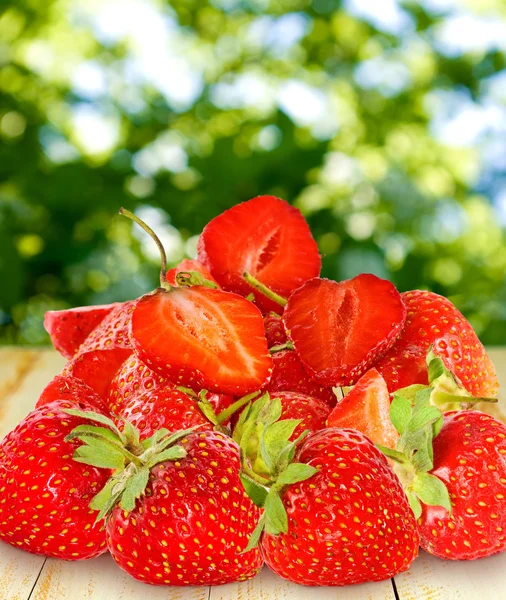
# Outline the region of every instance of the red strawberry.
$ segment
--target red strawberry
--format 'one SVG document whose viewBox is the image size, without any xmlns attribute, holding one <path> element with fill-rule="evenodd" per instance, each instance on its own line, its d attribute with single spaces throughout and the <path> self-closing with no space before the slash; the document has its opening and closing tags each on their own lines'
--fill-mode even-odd
<svg viewBox="0 0 506 600">
<path fill-rule="evenodd" d="M 54 347 L 61 354 L 66 358 L 72 358 L 78 350 L 80 346 L 88 336 L 119 303 L 114 304 L 80 307 L 71 309 L 55 311 L 46 311 L 44 318 L 44 327 L 49 334 Z"/>
<path fill-rule="evenodd" d="M 445 483 L 449 492 L 452 508 L 451 514 L 441 506 L 424 506 L 419 526 L 422 546 L 426 551 L 442 558 L 458 560 L 472 560 L 491 555 L 506 549 L 506 513 L 504 509 L 506 494 L 506 426 L 495 418 L 479 411 L 470 410 L 444 413 L 444 425 L 434 441 L 434 466 L 430 473 Z"/>
<path fill-rule="evenodd" d="M 156 433 L 159 429 L 164 428 L 172 432 L 197 426 L 201 430 L 213 430 L 213 425 L 202 413 L 195 400 L 186 394 L 171 387 L 167 387 L 139 395 L 134 395 L 131 400 L 126 403 L 119 412 L 119 416 L 126 419 L 140 431 L 141 439 L 150 437 Z M 117 425 L 121 428 L 120 420 Z"/>
<path fill-rule="evenodd" d="M 417 291 L 403 292 L 402 298 L 407 308 L 407 319 L 401 336 L 395 344 L 375 366 L 385 379 L 391 392 L 416 383 L 427 384 L 428 380 L 426 357 L 428 349 L 432 345 L 434 353 L 440 357 L 448 369 L 452 371 L 472 396 L 496 397 L 499 386 L 495 369 L 485 350 L 468 321 L 448 299 L 428 291 Z"/>
<path fill-rule="evenodd" d="M 400 436 L 393 426 L 390 419 L 390 396 L 385 382 L 376 369 L 370 369 L 360 379 L 350 392 L 334 407 L 327 420 L 327 427 L 354 428 L 365 434 L 375 443 L 394 449 Z"/>
<path fill-rule="evenodd" d="M 167 282 L 173 286 L 177 286 L 176 275 L 181 272 L 190 272 L 195 271 L 201 273 L 205 279 L 213 282 L 217 284 L 208 269 L 197 260 L 183 259 L 177 266 L 167 271 L 166 278 Z"/>
<path fill-rule="evenodd" d="M 0 539 L 29 552 L 69 560 L 78 560 L 96 557 L 106 550 L 105 534 L 101 524 L 95 524 L 96 513 L 88 507 L 93 496 L 102 489 L 111 471 L 82 464 L 72 459 L 73 452 L 82 444 L 76 441 L 65 441 L 65 437 L 77 426 L 86 423 L 86 419 L 69 415 L 63 410 L 76 407 L 76 402 L 58 400 L 34 410 L 12 431 L 5 437 L 0 446 Z M 90 408 L 82 403 L 80 408 Z"/>
<path fill-rule="evenodd" d="M 109 387 L 107 402 L 110 412 L 116 414 L 120 414 L 126 404 L 134 397 L 161 390 L 169 385 L 168 380 L 150 369 L 135 354 L 131 354 L 117 371 Z"/>
<path fill-rule="evenodd" d="M 227 394 L 240 395 L 259 389 L 265 385 L 269 379 L 272 362 L 265 339 L 261 314 L 254 305 L 238 295 L 198 285 L 190 288 L 173 288 L 169 291 L 159 290 L 138 300 L 132 318 L 132 340 L 138 356 L 150 369 L 155 370 L 176 384 L 198 389 L 202 388 Z"/>
<path fill-rule="evenodd" d="M 204 229 L 199 239 L 198 250 L 198 260 L 207 267 L 213 276 L 224 289 L 246 296 L 253 293 L 257 304 L 264 311 L 280 311 L 279 305 L 254 290 L 243 278 L 243 273 L 247 271 L 264 284 L 283 297 L 288 297 L 290 293 L 305 281 L 319 275 L 321 267 L 321 261 L 316 244 L 304 219 L 298 210 L 279 198 L 271 196 L 260 196 L 246 202 L 234 206 L 209 222 Z"/>
<path fill-rule="evenodd" d="M 265 390 L 274 396 L 276 392 L 285 391 L 293 391 L 320 399 L 327 403 L 331 407 L 335 405 L 337 400 L 336 396 L 332 389 L 328 387 L 324 387 L 316 381 L 313 381 L 295 352 L 290 350 L 276 352 L 272 355 L 273 365 L 271 380 Z"/>
<path fill-rule="evenodd" d="M 280 316 L 278 314 L 271 312 L 264 316 L 264 329 L 269 348 L 276 346 L 285 344 L 287 342 L 287 338 L 283 323 Z"/>
<path fill-rule="evenodd" d="M 391 283 L 370 274 L 364 274 L 339 283 L 325 279 L 312 279 L 295 291 L 290 297 L 284 312 L 283 319 L 287 333 L 301 361 L 316 380 L 327 386 L 352 385 L 382 355 L 392 346 L 402 330 L 406 314 L 406 310 L 400 295 Z"/>
<path fill-rule="evenodd" d="M 340 586 L 387 579 L 407 569 L 417 556 L 419 539 L 415 520 L 401 485 L 384 456 L 365 435 L 355 430 L 330 428 L 310 435 L 300 446 L 296 456 L 299 465 L 291 465 L 292 473 L 284 475 L 284 481 L 293 481 L 281 492 L 280 497 L 287 516 L 286 530 L 274 535 L 276 521 L 272 521 L 269 495 L 277 493 L 272 487 L 265 502 L 267 523 L 271 525 L 261 538 L 262 553 L 267 564 L 277 574 L 296 583 L 307 585 Z M 300 474 L 310 470 L 315 474 L 300 482 Z M 280 515 L 278 506 L 275 515 Z"/>
<path fill-rule="evenodd" d="M 123 363 L 132 353 L 132 348 L 129 336 L 129 329 L 134 302 L 129 301 L 119 305 L 113 309 L 95 330 L 88 337 L 80 348 L 79 352 L 67 365 L 62 372 L 63 375 L 72 375 L 83 380 L 87 384 L 103 398 L 107 400 L 109 387 L 114 376 Z"/>
<path fill-rule="evenodd" d="M 109 412 L 103 400 L 96 392 L 80 379 L 72 376 L 66 376 L 56 375 L 44 389 L 39 398 L 36 404 L 36 409 L 44 405 L 59 399 L 77 403 L 84 401 L 90 405 L 95 411 L 106 414 Z"/>
<path fill-rule="evenodd" d="M 187 434 L 183 432 L 170 439 L 181 439 L 179 446 L 168 447 L 163 438 L 149 448 L 148 453 L 138 457 L 138 465 L 132 463 L 120 474 L 116 474 L 106 487 L 119 491 L 119 504 L 113 507 L 107 522 L 107 535 L 109 551 L 119 566 L 135 578 L 154 585 L 185 585 L 198 586 L 217 585 L 250 578 L 257 574 L 262 565 L 261 553 L 256 549 L 243 553 L 248 539 L 258 522 L 260 511 L 246 495 L 239 479 L 239 448 L 235 442 L 221 433 L 206 431 Z M 100 517 L 109 507 L 104 506 Z"/>
<path fill-rule="evenodd" d="M 295 441 L 304 431 L 315 432 L 325 428 L 326 420 L 330 412 L 330 408 L 328 404 L 321 400 L 301 393 L 284 391 L 272 394 L 272 398 L 280 398 L 282 406 L 281 420 L 296 419 L 301 421 L 294 431 L 290 439 Z"/>
</svg>

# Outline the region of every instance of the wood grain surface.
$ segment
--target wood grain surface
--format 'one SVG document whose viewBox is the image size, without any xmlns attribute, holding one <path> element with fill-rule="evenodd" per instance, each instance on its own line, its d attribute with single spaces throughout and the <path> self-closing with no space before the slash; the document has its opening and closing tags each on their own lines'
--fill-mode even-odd
<svg viewBox="0 0 506 600">
<path fill-rule="evenodd" d="M 0 542 L 0 600 L 256 600 L 506 600 L 506 553 L 473 562 L 457 562 L 440 560 L 422 552 L 409 571 L 398 576 L 392 581 L 341 588 L 308 588 L 290 583 L 276 576 L 266 568 L 254 580 L 211 588 L 171 588 L 147 586 L 134 580 L 117 567 L 108 554 L 93 560 L 69 563 L 28 554 Z M 53 376 L 61 371 L 66 361 L 53 350 L 34 350 L 6 348 L 0 350 L 0 438 L 13 428 L 33 407 L 41 391 Z M 506 391 L 506 349 L 496 348 L 489 351 L 497 368 L 502 389 Z M 502 391 L 499 405 L 479 406 L 506 422 L 506 397 Z"/>
</svg>

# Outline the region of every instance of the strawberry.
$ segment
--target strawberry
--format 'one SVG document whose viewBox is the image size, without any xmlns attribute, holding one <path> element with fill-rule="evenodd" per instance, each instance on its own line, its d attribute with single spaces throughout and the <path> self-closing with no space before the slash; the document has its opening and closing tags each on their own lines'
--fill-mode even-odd
<svg viewBox="0 0 506 600">
<path fill-rule="evenodd" d="M 78 350 L 81 345 L 89 335 L 118 304 L 90 306 L 56 311 L 46 311 L 44 318 L 44 327 L 49 334 L 52 342 L 55 349 L 66 358 L 72 358 Z"/>
<path fill-rule="evenodd" d="M 95 513 L 88 506 L 93 496 L 102 489 L 108 478 L 110 471 L 72 461 L 72 453 L 81 445 L 77 440 L 67 441 L 66 437 L 75 427 L 87 423 L 86 419 L 67 414 L 65 410 L 71 407 L 92 408 L 84 403 L 79 404 L 73 399 L 55 401 L 44 405 L 30 413 L 19 425 L 4 438 L 0 445 L 0 539 L 14 546 L 32 553 L 69 560 L 89 559 L 103 553 L 106 549 L 105 533 L 101 525 L 95 523 Z"/>
<path fill-rule="evenodd" d="M 316 244 L 307 224 L 299 211 L 281 199 L 271 196 L 260 196 L 241 204 L 236 205 L 210 221 L 203 230 L 198 242 L 198 260 L 208 268 L 214 278 L 224 289 L 245 296 L 253 293 L 257 304 L 264 312 L 271 311 L 280 312 L 279 305 L 255 290 L 243 279 L 243 273 L 247 271 L 255 278 L 281 296 L 286 298 L 295 289 L 307 280 L 320 275 L 321 261 Z"/>
<path fill-rule="evenodd" d="M 131 340 L 136 353 L 149 369 L 159 373 L 175 385 L 233 395 L 247 394 L 264 386 L 269 380 L 272 364 L 264 333 L 262 315 L 253 304 L 241 296 L 218 289 L 215 283 L 207 280 L 198 272 L 182 272 L 175 276 L 179 287 L 174 287 L 166 282 L 166 256 L 162 244 L 154 232 L 131 212 L 121 209 L 121 213 L 140 225 L 152 238 L 159 248 L 161 259 L 160 288 L 136 301 L 131 320 Z"/>
<path fill-rule="evenodd" d="M 90 405 L 96 411 L 106 414 L 109 412 L 107 406 L 99 395 L 83 381 L 73 376 L 66 376 L 56 375 L 44 389 L 39 398 L 36 404 L 36 408 L 38 408 L 59 399 L 77 403 L 83 401 Z"/>
<path fill-rule="evenodd" d="M 126 419 L 139 430 L 142 439 L 150 437 L 156 433 L 159 429 L 164 428 L 171 432 L 198 426 L 199 430 L 213 430 L 213 425 L 202 413 L 195 399 L 180 391 L 169 386 L 157 390 L 135 396 L 123 406 L 119 414 L 122 419 Z"/>
<path fill-rule="evenodd" d="M 422 547 L 428 552 L 441 558 L 457 560 L 474 560 L 506 550 L 506 514 L 504 510 L 504 500 L 506 496 L 506 426 L 495 418 L 476 410 L 445 412 L 443 426 L 433 445 L 434 465 L 430 473 L 446 484 L 451 502 L 451 513 L 441 506 L 423 506 L 419 527 Z"/>
<path fill-rule="evenodd" d="M 375 366 L 385 379 L 391 392 L 415 384 L 427 384 L 428 376 L 425 360 L 428 349 L 432 346 L 434 353 L 441 357 L 447 369 L 453 372 L 468 392 L 474 396 L 496 396 L 498 389 L 498 381 L 494 366 L 470 324 L 455 306 L 447 299 L 432 292 L 415 290 L 403 293 L 402 298 L 407 308 L 407 317 L 403 332 L 395 344 Z"/>
<path fill-rule="evenodd" d="M 108 392 L 111 382 L 117 371 L 124 362 L 132 353 L 132 347 L 129 335 L 129 329 L 134 302 L 129 301 L 120 304 L 114 308 L 94 330 L 82 344 L 77 355 L 68 363 L 62 372 L 64 376 L 71 375 L 81 379 L 104 399 L 108 398 Z"/>
<path fill-rule="evenodd" d="M 392 346 L 402 330 L 406 314 L 406 309 L 398 292 L 391 283 L 370 274 L 362 274 L 352 279 L 338 283 L 330 280 L 317 278 L 307 282 L 291 295 L 283 315 L 283 322 L 297 354 L 312 377 L 324 386 L 352 385 L 383 354 Z"/>
<path fill-rule="evenodd" d="M 280 419 L 286 420 L 291 419 L 300 420 L 300 422 L 292 434 L 289 440 L 296 440 L 304 431 L 315 432 L 326 427 L 326 420 L 330 412 L 330 408 L 328 404 L 320 399 L 296 392 L 282 391 L 284 392 L 276 392 L 272 397 L 281 399 L 282 410 Z"/>
<path fill-rule="evenodd" d="M 337 400 L 336 396 L 331 387 L 325 387 L 313 380 L 305 369 L 302 363 L 295 352 L 291 350 L 282 350 L 284 351 L 275 352 L 272 356 L 273 365 L 271 378 L 269 383 L 265 390 L 272 394 L 282 391 L 293 391 L 320 399 L 326 402 L 331 407 L 335 405 Z"/>
<path fill-rule="evenodd" d="M 281 345 L 286 344 L 287 338 L 283 323 L 280 316 L 273 312 L 271 312 L 264 316 L 264 326 L 265 334 L 269 348 Z"/>
<path fill-rule="evenodd" d="M 360 379 L 350 392 L 341 400 L 336 405 L 328 417 L 327 422 L 327 427 L 354 428 L 365 434 L 374 442 L 394 449 L 400 436 L 393 426 L 390 419 L 390 396 L 385 382 L 376 369 L 370 369 Z"/>
<path fill-rule="evenodd" d="M 275 399 L 269 403 L 262 397 L 250 407 L 251 414 L 240 423 L 243 429 L 239 442 L 242 452 L 242 482 L 249 495 L 264 511 L 247 547 L 251 549 L 259 543 L 266 563 L 277 574 L 296 583 L 307 585 L 344 585 L 387 579 L 408 568 L 417 555 L 419 538 L 415 519 L 401 485 L 384 456 L 364 434 L 352 429 L 327 428 L 311 434 L 303 441 L 290 439 L 299 420 L 279 420 L 280 408 Z"/>
<path fill-rule="evenodd" d="M 186 585 L 199 586 L 216 585 L 252 578 L 262 566 L 262 558 L 257 548 L 243 553 L 248 539 L 258 522 L 260 511 L 244 492 L 239 477 L 240 467 L 239 448 L 235 442 L 223 434 L 211 431 L 194 432 L 182 431 L 169 435 L 166 430 L 159 430 L 155 435 L 136 445 L 126 454 L 131 458 L 125 468 L 116 470 L 102 491 L 93 500 L 92 507 L 100 510 L 97 520 L 107 516 L 106 525 L 108 549 L 118 565 L 137 580 L 156 585 Z M 95 428 L 92 432 L 77 430 L 72 434 L 84 442 L 92 457 L 98 443 L 102 444 L 111 439 L 111 431 Z M 130 436 L 134 440 L 139 438 L 139 433 L 129 424 Z"/>
<path fill-rule="evenodd" d="M 173 286 L 179 285 L 176 280 L 177 274 L 183 272 L 198 272 L 202 274 L 206 280 L 212 281 L 217 284 L 217 283 L 212 276 L 209 270 L 197 260 L 183 259 L 177 266 L 167 271 L 166 276 L 167 282 Z"/>
</svg>

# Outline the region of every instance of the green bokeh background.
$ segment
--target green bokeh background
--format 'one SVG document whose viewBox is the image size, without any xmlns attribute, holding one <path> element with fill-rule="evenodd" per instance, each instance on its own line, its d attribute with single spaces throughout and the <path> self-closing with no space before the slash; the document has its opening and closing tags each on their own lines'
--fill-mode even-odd
<svg viewBox="0 0 506 600">
<path fill-rule="evenodd" d="M 501 0 L 348 1 L 328 0 L 179 0 L 169 3 L 153 0 L 19 0 L 0 13 L 0 344 L 49 344 L 41 323 L 45 310 L 123 300 L 139 296 L 156 285 L 158 263 L 155 248 L 116 211 L 121 205 L 134 210 L 162 234 L 172 264 L 195 253 L 197 236 L 207 221 L 228 207 L 259 194 L 273 194 L 289 200 L 305 214 L 323 255 L 323 275 L 340 280 L 366 270 L 390 279 L 402 290 L 426 287 L 449 297 L 468 317 L 486 344 L 506 344 L 506 70 L 506 4 Z"/>
</svg>

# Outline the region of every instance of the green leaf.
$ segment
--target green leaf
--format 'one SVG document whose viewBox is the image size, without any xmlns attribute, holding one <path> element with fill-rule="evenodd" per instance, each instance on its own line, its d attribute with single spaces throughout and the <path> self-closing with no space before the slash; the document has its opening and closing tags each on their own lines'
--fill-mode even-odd
<svg viewBox="0 0 506 600">
<path fill-rule="evenodd" d="M 448 490 L 444 482 L 437 477 L 428 473 L 418 473 L 413 480 L 411 487 L 412 490 L 424 504 L 435 506 L 441 506 L 451 513 L 451 503 Z"/>
<path fill-rule="evenodd" d="M 123 435 L 114 422 L 109 418 L 104 415 L 91 411 L 83 411 L 76 409 L 65 409 L 64 412 L 72 416 L 76 416 L 87 419 L 105 425 L 115 432 L 120 439 L 123 439 Z"/>
<path fill-rule="evenodd" d="M 424 406 L 418 410 L 416 410 L 411 418 L 407 424 L 406 430 L 413 432 L 432 424 L 441 418 L 441 413 L 437 407 L 430 405 Z"/>
<path fill-rule="evenodd" d="M 119 437 L 114 433 L 110 430 L 105 428 L 91 425 L 79 425 L 72 430 L 71 433 L 66 436 L 65 441 L 69 441 L 73 439 L 78 438 L 83 441 L 92 437 L 96 439 L 99 437 L 108 439 L 118 444 L 122 443 Z"/>
<path fill-rule="evenodd" d="M 417 497 L 413 492 L 407 491 L 406 493 L 408 500 L 410 506 L 414 514 L 415 518 L 416 519 L 421 518 L 420 517 L 422 513 L 422 507 Z"/>
<path fill-rule="evenodd" d="M 168 448 L 160 452 L 155 454 L 150 458 L 146 464 L 146 466 L 150 468 L 160 463 L 167 461 L 171 461 L 181 459 L 186 457 L 187 453 L 185 449 L 181 446 L 176 445 Z"/>
<path fill-rule="evenodd" d="M 148 482 L 150 472 L 148 468 L 141 468 L 130 478 L 128 479 L 120 501 L 121 508 L 129 512 L 135 508 L 136 501 L 144 491 Z"/>
<path fill-rule="evenodd" d="M 249 477 L 245 473 L 241 473 L 240 476 L 241 481 L 246 492 L 250 499 L 259 507 L 263 507 L 268 493 L 267 489 Z"/>
<path fill-rule="evenodd" d="M 391 459 L 400 464 L 405 464 L 409 462 L 405 454 L 397 450 L 392 449 L 379 444 L 375 444 L 378 449 L 386 456 Z"/>
<path fill-rule="evenodd" d="M 432 424 L 432 437 L 435 438 L 440 432 L 444 422 L 444 418 L 442 413 L 440 418 Z"/>
<path fill-rule="evenodd" d="M 198 406 L 201 411 L 208 420 L 215 425 L 219 425 L 218 418 L 212 406 L 209 401 L 206 399 L 198 402 Z"/>
<path fill-rule="evenodd" d="M 429 383 L 432 384 L 436 380 L 443 375 L 447 375 L 448 371 L 445 367 L 442 359 L 438 357 L 433 353 L 432 348 L 430 348 L 426 360 L 428 369 L 428 373 Z"/>
<path fill-rule="evenodd" d="M 416 471 L 423 472 L 427 472 L 433 468 L 432 436 L 427 434 L 427 432 L 424 432 L 425 438 L 425 443 L 420 443 L 416 451 L 412 453 L 411 462 Z"/>
<path fill-rule="evenodd" d="M 427 389 L 427 385 L 418 384 L 414 384 L 398 390 L 394 393 L 394 397 L 399 396 L 409 401 L 411 405 L 414 405 L 417 393 L 426 389 Z"/>
<path fill-rule="evenodd" d="M 260 448 L 261 456 L 265 463 L 270 473 L 273 473 L 279 459 L 280 455 L 286 446 L 290 444 L 289 439 L 298 425 L 303 421 L 299 419 L 288 419 L 277 421 L 267 426 L 263 431 L 260 443 Z"/>
<path fill-rule="evenodd" d="M 107 443 L 94 439 L 92 443 L 84 444 L 76 449 L 73 455 L 73 459 L 77 462 L 83 463 L 100 468 L 117 469 L 122 469 L 125 465 L 125 459 L 122 453 L 116 450 Z"/>
<path fill-rule="evenodd" d="M 390 418 L 392 423 L 399 434 L 403 433 L 412 415 L 412 409 L 411 402 L 406 398 L 401 395 L 394 394 L 392 402 L 390 406 Z"/>
<path fill-rule="evenodd" d="M 280 398 L 272 398 L 269 403 L 264 406 L 260 412 L 258 417 L 260 421 L 266 425 L 270 425 L 280 419 L 282 412 L 282 404 Z"/>
<path fill-rule="evenodd" d="M 168 429 L 163 428 L 156 431 L 154 435 L 144 440 L 143 439 L 142 446 L 146 449 L 147 449 L 156 444 L 162 439 L 164 438 L 170 433 Z"/>
<path fill-rule="evenodd" d="M 309 465 L 302 463 L 291 463 L 286 468 L 278 477 L 276 483 L 276 487 L 280 488 L 283 486 L 303 481 L 308 479 L 314 475 L 317 471 L 317 469 Z"/>
<path fill-rule="evenodd" d="M 126 419 L 122 418 L 123 426 L 123 435 L 125 436 L 127 444 L 131 447 L 137 447 L 140 442 L 140 436 L 139 432 L 136 427 L 135 427 Z"/>
<path fill-rule="evenodd" d="M 418 391 L 415 396 L 414 406 L 415 410 L 419 409 L 424 406 L 427 406 L 431 404 L 431 399 L 433 388 L 424 386 L 424 388 Z"/>
<path fill-rule="evenodd" d="M 287 513 L 279 494 L 275 489 L 271 488 L 267 496 L 264 504 L 264 508 L 266 516 L 266 525 L 270 533 L 276 535 L 280 533 L 286 533 L 288 529 L 288 520 Z"/>
<path fill-rule="evenodd" d="M 257 546 L 261 536 L 262 532 L 264 531 L 266 518 L 265 511 L 261 516 L 255 528 L 250 537 L 246 548 L 239 553 L 241 554 L 245 553 L 251 550 Z"/>
</svg>

